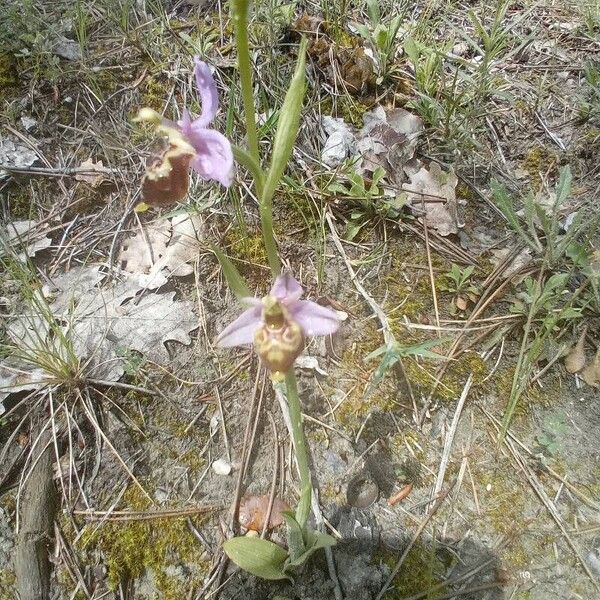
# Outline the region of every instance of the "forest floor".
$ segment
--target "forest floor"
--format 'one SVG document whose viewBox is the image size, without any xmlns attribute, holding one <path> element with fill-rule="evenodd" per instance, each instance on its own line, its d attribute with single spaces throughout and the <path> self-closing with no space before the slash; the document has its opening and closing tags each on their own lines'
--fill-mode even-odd
<svg viewBox="0 0 600 600">
<path fill-rule="evenodd" d="M 195 54 L 214 67 L 222 107 L 213 126 L 244 145 L 242 107 L 228 5 L 207 0 L 108 0 L 42 3 L 0 0 L 0 227 L 0 399 L 0 599 L 24 596 L 23 573 L 42 586 L 47 565 L 52 599 L 175 599 L 194 598 L 307 600 L 582 599 L 600 598 L 600 241 L 600 6 L 584 1 L 402 1 L 366 2 L 255 2 L 249 29 L 262 155 L 268 156 L 301 35 L 308 36 L 307 91 L 297 146 L 275 201 L 275 230 L 282 260 L 304 287 L 306 297 L 337 309 L 344 322 L 335 335 L 310 341 L 296 365 L 315 488 L 315 520 L 337 539 L 331 564 L 318 554 L 289 582 L 269 582 L 247 575 L 226 560 L 221 546 L 238 526 L 231 508 L 274 494 L 294 506 L 300 492 L 286 424 L 269 378 L 250 348 L 217 349 L 213 339 L 241 311 L 207 242 L 219 243 L 261 297 L 271 286 L 253 186 L 241 165 L 231 189 L 194 179 L 188 201 L 171 210 L 134 211 L 154 133 L 131 120 L 146 105 L 176 120 L 185 106 L 200 113 L 192 72 Z"/>
</svg>

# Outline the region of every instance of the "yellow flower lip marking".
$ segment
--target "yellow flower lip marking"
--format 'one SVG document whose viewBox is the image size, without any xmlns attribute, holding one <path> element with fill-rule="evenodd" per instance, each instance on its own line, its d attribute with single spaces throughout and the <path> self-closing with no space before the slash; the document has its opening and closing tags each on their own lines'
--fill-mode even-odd
<svg viewBox="0 0 600 600">
<path fill-rule="evenodd" d="M 304 336 L 301 326 L 290 318 L 284 305 L 275 297 L 270 295 L 263 298 L 263 318 L 264 324 L 256 331 L 254 342 L 256 350 L 263 362 L 272 373 L 276 379 L 280 379 L 290 368 L 304 347 Z"/>
<path fill-rule="evenodd" d="M 263 298 L 263 319 L 267 327 L 272 330 L 283 328 L 286 324 L 288 317 L 287 312 L 279 300 L 273 296 L 269 295 Z"/>
</svg>

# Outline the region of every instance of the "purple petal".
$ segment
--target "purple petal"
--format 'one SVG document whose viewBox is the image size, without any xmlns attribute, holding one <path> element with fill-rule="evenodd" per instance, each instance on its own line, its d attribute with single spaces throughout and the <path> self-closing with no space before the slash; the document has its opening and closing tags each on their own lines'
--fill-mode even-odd
<svg viewBox="0 0 600 600">
<path fill-rule="evenodd" d="M 215 116 L 218 109 L 218 94 L 215 82 L 211 72 L 209 66 L 195 57 L 195 65 L 194 72 L 198 91 L 200 95 L 202 104 L 202 110 L 201 114 L 195 121 L 197 127 L 205 128 L 211 123 Z"/>
<path fill-rule="evenodd" d="M 257 305 L 245 311 L 233 322 L 220 333 L 216 340 L 216 344 L 221 347 L 230 347 L 239 345 L 252 344 L 254 341 L 254 334 L 262 324 L 262 305 Z"/>
<path fill-rule="evenodd" d="M 285 303 L 297 301 L 303 294 L 303 288 L 295 278 L 290 273 L 286 272 L 277 277 L 271 289 L 270 295 Z"/>
<path fill-rule="evenodd" d="M 340 322 L 336 312 L 328 308 L 322 306 L 313 301 L 297 301 L 287 307 L 292 319 L 296 321 L 302 328 L 306 336 L 315 336 L 331 334 L 338 329 Z"/>
<path fill-rule="evenodd" d="M 196 154 L 191 164 L 192 168 L 205 180 L 216 180 L 226 187 L 230 186 L 233 180 L 233 155 L 230 142 L 225 136 L 215 130 L 198 128 L 195 121 L 190 123 L 185 121 L 185 113 L 181 123 L 181 129 L 188 142 L 194 147 Z"/>
</svg>

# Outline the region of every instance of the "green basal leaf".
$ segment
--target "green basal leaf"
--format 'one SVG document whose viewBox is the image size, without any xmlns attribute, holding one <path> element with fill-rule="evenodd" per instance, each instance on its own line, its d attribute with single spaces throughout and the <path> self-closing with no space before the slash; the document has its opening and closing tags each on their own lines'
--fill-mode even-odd
<svg viewBox="0 0 600 600">
<path fill-rule="evenodd" d="M 302 528 L 295 518 L 294 514 L 290 512 L 283 512 L 282 515 L 285 520 L 287 528 L 287 539 L 289 559 L 293 561 L 303 554 L 306 550 Z"/>
<path fill-rule="evenodd" d="M 365 39 L 368 40 L 371 38 L 371 33 L 369 29 L 363 24 L 356 23 L 354 26 L 356 29 L 357 33 Z"/>
<path fill-rule="evenodd" d="M 378 25 L 374 33 L 374 37 L 377 47 L 381 52 L 385 51 L 387 45 L 389 32 L 387 28 L 382 25 Z"/>
<path fill-rule="evenodd" d="M 222 250 L 215 245 L 216 244 L 209 243 L 211 249 L 216 256 L 222 268 L 224 275 L 231 290 L 238 299 L 241 299 L 251 297 L 252 295 L 245 281 L 233 263 Z"/>
<path fill-rule="evenodd" d="M 405 52 L 413 64 L 414 68 L 418 65 L 419 59 L 421 52 L 419 47 L 417 43 L 411 37 L 407 37 L 404 42 L 403 46 Z"/>
<path fill-rule="evenodd" d="M 307 548 L 304 553 L 294 559 L 289 558 L 286 562 L 284 569 L 286 572 L 305 563 L 315 552 L 326 547 L 330 547 L 336 544 L 336 539 L 327 534 L 313 530 L 308 529 L 304 531 L 307 542 L 306 545 Z"/>
<path fill-rule="evenodd" d="M 367 10 L 371 23 L 375 25 L 380 22 L 380 13 L 379 4 L 378 0 L 367 0 Z"/>
<path fill-rule="evenodd" d="M 571 188 L 572 178 L 572 174 L 570 169 L 568 165 L 561 168 L 558 183 L 556 187 L 556 206 L 560 207 L 570 194 Z"/>
<path fill-rule="evenodd" d="M 360 231 L 364 226 L 367 222 L 362 222 L 362 223 L 354 221 L 348 221 L 344 234 L 344 239 L 348 241 L 352 241 L 356 237 Z"/>
<path fill-rule="evenodd" d="M 300 117 L 305 90 L 305 71 L 307 40 L 303 39 L 300 45 L 296 68 L 289 87 L 280 112 L 277 130 L 275 136 L 270 167 L 268 171 L 261 200 L 265 205 L 269 206 L 278 185 L 286 168 L 293 149 L 299 127 Z"/>
<path fill-rule="evenodd" d="M 345 195 L 349 195 L 350 191 L 347 187 L 340 183 L 334 183 L 330 185 L 327 188 L 330 193 L 340 193 Z"/>
<path fill-rule="evenodd" d="M 288 557 L 288 553 L 275 543 L 256 537 L 236 537 L 224 542 L 223 548 L 228 557 L 239 567 L 252 574 L 268 580 L 291 579 L 284 572 L 284 565 Z"/>
<path fill-rule="evenodd" d="M 312 492 L 312 488 L 310 485 L 306 485 L 303 490 L 296 510 L 296 517 L 301 523 L 305 523 L 307 518 L 310 514 L 311 508 Z M 304 518 L 301 516 L 304 515 Z"/>
</svg>

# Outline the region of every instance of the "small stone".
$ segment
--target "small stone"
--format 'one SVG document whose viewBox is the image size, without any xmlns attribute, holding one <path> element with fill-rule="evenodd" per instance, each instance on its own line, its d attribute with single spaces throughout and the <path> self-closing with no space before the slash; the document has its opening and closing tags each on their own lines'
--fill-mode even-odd
<svg viewBox="0 0 600 600">
<path fill-rule="evenodd" d="M 160 487 L 158 488 L 157 488 L 154 494 L 155 498 L 158 502 L 162 504 L 168 500 L 168 492 L 164 488 Z"/>
<path fill-rule="evenodd" d="M 586 557 L 586 561 L 589 567 L 592 572 L 596 577 L 600 578 L 600 547 L 591 550 Z"/>
<path fill-rule="evenodd" d="M 218 475 L 222 475 L 227 476 L 231 473 L 232 467 L 230 463 L 223 459 L 218 459 L 212 463 L 212 468 L 214 472 Z"/>
<path fill-rule="evenodd" d="M 37 120 L 29 116 L 25 115 L 20 118 L 20 120 L 21 124 L 26 131 L 30 132 L 37 128 L 38 123 Z"/>
<path fill-rule="evenodd" d="M 64 38 L 54 47 L 53 53 L 58 56 L 67 60 L 81 60 L 82 58 L 81 48 L 78 42 Z"/>
<path fill-rule="evenodd" d="M 456 44 L 455 44 L 453 48 L 452 49 L 452 53 L 453 55 L 461 57 L 467 54 L 469 47 L 467 43 L 465 42 L 460 42 Z"/>
</svg>

